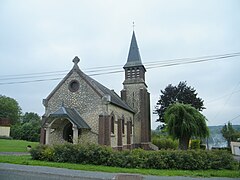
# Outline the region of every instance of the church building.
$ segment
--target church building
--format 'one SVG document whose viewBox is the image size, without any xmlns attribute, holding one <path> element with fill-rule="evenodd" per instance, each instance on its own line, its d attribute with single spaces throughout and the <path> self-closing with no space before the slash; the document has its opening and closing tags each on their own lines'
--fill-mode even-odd
<svg viewBox="0 0 240 180">
<path fill-rule="evenodd" d="M 134 31 L 133 32 L 127 61 L 123 68 L 125 71 L 125 78 L 123 82 L 123 88 L 120 96 L 113 90 L 111 90 L 87 75 L 80 69 L 78 64 L 80 60 L 77 56 L 73 60 L 74 65 L 70 71 L 61 81 L 51 93 L 42 101 L 45 108 L 45 113 L 42 120 L 41 139 L 41 144 L 57 144 L 67 142 L 74 143 L 94 143 L 102 145 L 106 145 L 118 150 L 135 148 L 152 149 L 151 138 L 150 102 L 150 97 L 145 80 L 145 75 L 146 69 L 142 63 Z"/>
</svg>

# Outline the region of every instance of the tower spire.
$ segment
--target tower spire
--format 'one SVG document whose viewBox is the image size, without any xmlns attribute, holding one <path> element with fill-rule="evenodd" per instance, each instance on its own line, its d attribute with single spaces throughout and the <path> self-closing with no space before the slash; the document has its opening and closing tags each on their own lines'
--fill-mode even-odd
<svg viewBox="0 0 240 180">
<path fill-rule="evenodd" d="M 137 66 L 142 66 L 142 63 L 140 54 L 136 39 L 135 33 L 134 30 L 133 31 L 130 47 L 128 55 L 127 62 L 124 67 L 124 68 L 128 67 Z M 133 29 L 134 27 L 134 21 L 133 23 Z"/>
<path fill-rule="evenodd" d="M 150 95 L 147 90 L 147 86 L 145 82 L 145 75 L 146 69 L 142 63 L 138 47 L 134 30 L 133 31 L 127 62 L 124 67 L 125 73 L 125 79 L 123 83 L 124 87 L 120 94 L 122 98 L 135 112 L 133 119 L 134 128 L 133 133 L 133 142 L 135 147 L 141 147 L 145 149 L 151 149 L 148 145 L 151 141 L 151 136 L 150 138 L 151 131 L 150 108 Z"/>
<path fill-rule="evenodd" d="M 135 82 L 133 83 L 144 83 L 147 88 L 147 86 L 145 83 L 145 74 L 146 70 L 143 64 L 142 63 L 140 54 L 136 39 L 135 32 L 133 31 L 130 47 L 128 55 L 127 62 L 123 67 L 125 71 L 125 79 L 124 84 Z"/>
</svg>

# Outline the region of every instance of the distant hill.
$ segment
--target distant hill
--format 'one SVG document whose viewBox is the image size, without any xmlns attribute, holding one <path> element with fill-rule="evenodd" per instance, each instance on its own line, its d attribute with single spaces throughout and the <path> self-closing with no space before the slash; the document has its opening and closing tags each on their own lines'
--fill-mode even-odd
<svg viewBox="0 0 240 180">
<path fill-rule="evenodd" d="M 208 143 L 210 148 L 213 147 L 225 147 L 227 146 L 227 142 L 223 137 L 221 133 L 221 129 L 223 128 L 223 124 L 222 126 L 209 126 L 210 134 L 210 138 L 209 136 Z M 240 125 L 233 125 L 233 128 L 239 131 L 240 131 Z"/>
</svg>

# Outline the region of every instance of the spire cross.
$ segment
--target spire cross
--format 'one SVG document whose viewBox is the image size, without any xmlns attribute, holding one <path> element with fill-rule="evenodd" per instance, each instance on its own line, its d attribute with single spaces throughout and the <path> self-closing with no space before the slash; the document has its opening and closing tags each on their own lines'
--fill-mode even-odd
<svg viewBox="0 0 240 180">
<path fill-rule="evenodd" d="M 133 20 L 133 32 L 134 30 L 135 24 Z"/>
</svg>

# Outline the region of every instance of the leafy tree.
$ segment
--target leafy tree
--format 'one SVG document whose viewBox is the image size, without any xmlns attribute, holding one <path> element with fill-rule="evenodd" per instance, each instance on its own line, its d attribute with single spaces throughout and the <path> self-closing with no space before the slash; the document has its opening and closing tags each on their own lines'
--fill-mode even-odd
<svg viewBox="0 0 240 180">
<path fill-rule="evenodd" d="M 31 112 L 30 113 L 26 112 L 21 118 L 21 123 L 15 124 L 15 125 L 11 127 L 11 135 L 14 139 L 18 139 L 30 141 L 39 141 L 40 139 L 40 138 L 41 120 L 39 115 L 35 113 Z"/>
<path fill-rule="evenodd" d="M 40 116 L 36 113 L 30 112 L 31 113 L 26 112 L 21 118 L 21 122 L 25 123 L 34 122 L 40 122 L 41 120 Z"/>
<path fill-rule="evenodd" d="M 166 110 L 170 105 L 175 103 L 177 102 L 186 104 L 190 104 L 199 111 L 201 111 L 204 109 L 205 109 L 203 105 L 203 100 L 197 96 L 196 90 L 192 87 L 187 85 L 186 81 L 184 82 L 180 82 L 177 87 L 170 84 L 164 89 L 166 90 L 161 90 L 162 95 L 160 95 L 160 99 L 158 100 L 157 105 L 155 108 L 155 112 L 159 115 L 159 119 L 156 120 L 159 121 L 163 123 L 165 123 L 164 116 L 164 114 Z"/>
<path fill-rule="evenodd" d="M 189 142 L 192 137 L 196 137 L 203 138 L 207 137 L 209 135 L 209 131 L 207 126 L 206 123 L 206 119 L 200 112 L 190 105 L 186 104 L 179 103 L 175 103 L 175 104 L 170 105 L 167 109 L 165 113 L 164 118 L 167 124 L 167 128 L 169 135 L 170 135 L 174 138 L 179 139 L 179 149 L 186 150 L 189 146 Z"/>
<path fill-rule="evenodd" d="M 238 141 L 238 138 L 240 138 L 240 132 L 234 129 L 231 123 L 229 121 L 227 125 L 225 124 L 222 129 L 221 132 L 223 136 L 227 141 L 228 147 L 230 147 L 231 140 L 232 141 Z"/>
<path fill-rule="evenodd" d="M 21 113 L 21 109 L 18 103 L 15 99 L 1 95 L 0 96 L 0 118 L 6 118 L 10 119 L 11 124 L 16 124 L 19 120 Z"/>
</svg>

